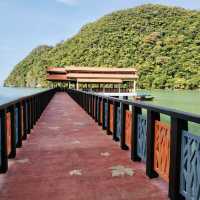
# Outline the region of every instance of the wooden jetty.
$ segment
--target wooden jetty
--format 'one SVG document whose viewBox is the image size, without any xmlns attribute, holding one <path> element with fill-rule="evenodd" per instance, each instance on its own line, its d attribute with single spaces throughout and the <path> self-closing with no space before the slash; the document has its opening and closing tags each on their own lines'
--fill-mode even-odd
<svg viewBox="0 0 200 200">
<path fill-rule="evenodd" d="M 89 199 L 93 200 L 112 199 L 119 200 L 123 199 L 138 200 L 170 199 L 175 200 L 183 199 L 192 200 L 199 200 L 200 182 L 199 158 L 200 136 L 196 136 L 187 129 L 189 121 L 200 125 L 200 116 L 139 102 L 130 101 L 101 95 L 97 93 L 69 89 L 64 92 L 57 92 L 55 88 L 34 95 L 22 98 L 4 105 L 0 105 L 0 136 L 1 146 L 0 151 L 0 200 L 20 200 L 24 199 L 33 200 L 37 199 L 60 200 L 80 200 Z M 170 124 L 163 122 L 160 117 L 161 113 L 167 115 L 172 119 Z"/>
</svg>

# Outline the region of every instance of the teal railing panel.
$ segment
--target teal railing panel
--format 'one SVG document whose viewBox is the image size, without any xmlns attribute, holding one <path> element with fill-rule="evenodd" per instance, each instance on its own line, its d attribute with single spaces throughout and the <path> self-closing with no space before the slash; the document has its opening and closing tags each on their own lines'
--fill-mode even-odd
<svg viewBox="0 0 200 200">
<path fill-rule="evenodd" d="M 108 104 L 109 103 L 105 102 L 104 107 L 104 119 L 103 124 L 104 122 L 104 127 L 107 128 L 108 112 Z"/>
<path fill-rule="evenodd" d="M 146 143 L 147 127 L 147 121 L 146 117 L 142 116 L 144 115 L 139 114 L 137 117 L 137 155 L 144 161 L 146 161 L 146 150 L 147 152 Z"/>
<path fill-rule="evenodd" d="M 116 137 L 119 139 L 121 139 L 121 107 L 119 107 L 121 106 L 117 107 L 117 123 L 116 126 L 117 124 L 116 129 Z"/>
<path fill-rule="evenodd" d="M 198 136 L 192 135 L 192 134 L 188 132 L 183 130 L 182 135 L 181 157 L 181 162 L 180 183 L 180 193 L 188 200 L 200 200 L 200 137 Z"/>
</svg>

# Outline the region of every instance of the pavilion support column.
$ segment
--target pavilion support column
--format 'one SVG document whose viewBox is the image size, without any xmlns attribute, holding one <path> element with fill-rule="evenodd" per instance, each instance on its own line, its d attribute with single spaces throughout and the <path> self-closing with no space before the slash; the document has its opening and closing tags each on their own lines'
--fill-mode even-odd
<svg viewBox="0 0 200 200">
<path fill-rule="evenodd" d="M 119 85 L 119 94 L 121 92 L 120 83 Z"/>
<path fill-rule="evenodd" d="M 76 85 L 76 89 L 79 90 L 79 82 L 77 80 Z"/>
<path fill-rule="evenodd" d="M 133 91 L 136 92 L 136 81 L 134 79 L 133 86 Z"/>
</svg>

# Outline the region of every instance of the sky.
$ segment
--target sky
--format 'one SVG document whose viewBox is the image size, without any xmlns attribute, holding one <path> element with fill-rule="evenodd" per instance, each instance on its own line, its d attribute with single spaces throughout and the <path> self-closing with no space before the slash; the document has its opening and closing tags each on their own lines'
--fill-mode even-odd
<svg viewBox="0 0 200 200">
<path fill-rule="evenodd" d="M 89 22 L 94 21 L 104 15 L 117 10 L 133 7 L 148 3 L 176 6 L 192 9 L 200 9 L 200 0 L 0 0 L 0 86 L 16 64 L 32 51 L 31 50 L 39 45 L 47 44 L 48 45 L 54 45 L 62 40 L 69 38 L 76 34 L 83 25 Z"/>
</svg>

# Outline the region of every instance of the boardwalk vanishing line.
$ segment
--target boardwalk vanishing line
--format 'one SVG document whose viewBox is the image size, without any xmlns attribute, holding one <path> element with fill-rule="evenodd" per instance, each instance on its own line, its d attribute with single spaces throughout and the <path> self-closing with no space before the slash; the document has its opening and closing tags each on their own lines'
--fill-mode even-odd
<svg viewBox="0 0 200 200">
<path fill-rule="evenodd" d="M 119 148 L 119 144 L 114 142 L 111 137 L 106 135 L 101 129 L 66 93 L 57 93 L 53 98 L 34 128 L 30 136 L 21 149 L 18 150 L 16 158 L 12 160 L 12 164 L 9 168 L 8 173 L 0 175 L 0 199 L 3 200 L 100 200 L 118 200 L 122 199 L 131 200 L 142 200 L 146 199 L 151 200 L 167 200 L 167 189 L 164 183 L 158 179 L 151 180 L 146 177 L 143 163 L 131 162 L 129 152 L 123 151 Z"/>
</svg>

